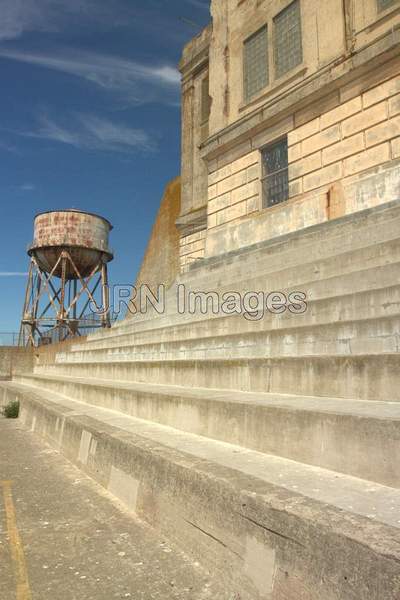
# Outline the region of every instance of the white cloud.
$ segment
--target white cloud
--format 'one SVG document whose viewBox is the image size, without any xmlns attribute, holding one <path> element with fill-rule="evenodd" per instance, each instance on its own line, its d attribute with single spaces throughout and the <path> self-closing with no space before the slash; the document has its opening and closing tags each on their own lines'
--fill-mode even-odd
<svg viewBox="0 0 400 600">
<path fill-rule="evenodd" d="M 4 272 L 0 271 L 0 277 L 25 277 L 29 274 L 26 272 Z"/>
<path fill-rule="evenodd" d="M 22 184 L 19 188 L 21 191 L 25 191 L 30 192 L 28 191 L 33 191 L 37 188 L 36 187 L 34 184 L 30 183 L 24 183 L 26 184 Z"/>
<path fill-rule="evenodd" d="M 0 57 L 30 64 L 82 78 L 104 89 L 122 94 L 124 98 L 133 103 L 140 103 L 157 100 L 172 104 L 176 101 L 179 92 L 180 76 L 179 72 L 174 66 L 166 64 L 150 65 L 112 55 L 106 55 L 85 51 L 66 50 L 49 54 L 33 53 L 16 50 L 0 49 Z"/>
<path fill-rule="evenodd" d="M 21 134 L 29 137 L 46 139 L 73 146 L 80 149 L 119 152 L 124 153 L 136 151 L 152 152 L 157 149 L 157 144 L 145 130 L 131 128 L 91 114 L 76 113 L 69 118 L 67 122 L 58 122 L 47 115 L 42 115 L 39 120 L 39 126 L 37 130 Z"/>
</svg>

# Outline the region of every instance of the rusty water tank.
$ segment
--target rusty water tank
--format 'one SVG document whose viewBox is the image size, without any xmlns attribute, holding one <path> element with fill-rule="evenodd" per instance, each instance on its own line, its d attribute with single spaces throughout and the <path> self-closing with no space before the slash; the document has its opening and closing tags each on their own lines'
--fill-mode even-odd
<svg viewBox="0 0 400 600">
<path fill-rule="evenodd" d="M 68 252 L 82 277 L 87 277 L 100 262 L 108 263 L 113 259 L 113 254 L 109 246 L 109 234 L 112 229 L 111 223 L 101 216 L 91 213 L 84 212 L 74 209 L 42 212 L 36 216 L 34 223 L 34 240 L 28 249 L 28 254 L 35 258 L 40 268 L 47 273 L 51 273 L 64 249 Z M 66 277 L 71 280 L 79 278 L 69 262 Z M 57 277 L 61 277 L 61 262 L 53 273 Z"/>
</svg>

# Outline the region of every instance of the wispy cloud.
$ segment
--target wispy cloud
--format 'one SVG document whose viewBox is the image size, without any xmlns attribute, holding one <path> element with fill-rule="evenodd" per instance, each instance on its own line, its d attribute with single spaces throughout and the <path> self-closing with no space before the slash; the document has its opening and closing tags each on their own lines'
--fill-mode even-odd
<svg viewBox="0 0 400 600">
<path fill-rule="evenodd" d="M 173 66 L 168 64 L 148 65 L 135 61 L 116 56 L 100 54 L 86 51 L 66 50 L 47 54 L 26 52 L 17 50 L 0 49 L 0 57 L 30 64 L 82 78 L 103 89 L 120 93 L 127 99 L 134 103 L 141 103 L 159 99 L 169 103 L 175 102 L 179 90 L 180 78 L 178 70 Z"/>
<path fill-rule="evenodd" d="M 186 0 L 187 3 L 199 9 L 204 10 L 208 12 L 210 11 L 210 0 Z"/>
<path fill-rule="evenodd" d="M 86 25 L 90 27 L 97 27 L 101 26 L 107 29 L 120 25 L 126 24 L 126 18 L 132 11 L 124 11 L 118 6 L 105 0 L 1 0 L 0 40 L 9 40 L 18 38 L 27 32 L 58 32 L 73 24 L 80 29 Z"/>
<path fill-rule="evenodd" d="M 127 0 L 0 0 L 1 15 L 0 24 L 0 40 L 11 40 L 19 38 L 26 33 L 37 32 L 52 32 L 90 30 L 108 30 L 127 27 L 141 31 L 146 30 L 151 36 L 162 34 L 163 38 L 173 39 L 181 37 L 176 26 L 179 16 L 184 16 L 181 12 L 193 11 L 199 15 L 209 10 L 210 0 L 181 0 L 182 6 L 175 7 L 166 0 L 147 0 L 143 2 Z"/>
<path fill-rule="evenodd" d="M 30 183 L 26 183 L 19 186 L 19 190 L 25 192 L 35 191 L 36 187 L 34 184 Z"/>
<path fill-rule="evenodd" d="M 35 31 L 58 31 L 58 23 L 65 15 L 65 11 L 70 14 L 83 9 L 85 3 L 84 0 L 72 0 L 68 3 L 57 0 L 1 0 L 1 9 L 2 17 L 0 21 L 0 40 L 8 40 L 20 37 L 24 32 Z"/>
<path fill-rule="evenodd" d="M 136 129 L 90 114 L 75 113 L 69 116 L 66 120 L 58 121 L 46 115 L 41 115 L 39 119 L 39 127 L 35 130 L 21 134 L 28 137 L 46 139 L 65 144 L 81 149 L 130 153 L 135 151 L 154 152 L 157 148 L 157 144 L 145 130 Z"/>
<path fill-rule="evenodd" d="M 26 272 L 8 272 L 0 271 L 0 277 L 25 277 L 29 274 Z"/>
</svg>

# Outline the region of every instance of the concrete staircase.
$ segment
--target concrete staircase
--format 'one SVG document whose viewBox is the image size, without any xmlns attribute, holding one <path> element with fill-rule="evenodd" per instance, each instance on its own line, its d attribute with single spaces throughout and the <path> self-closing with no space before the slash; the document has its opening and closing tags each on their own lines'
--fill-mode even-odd
<svg viewBox="0 0 400 600">
<path fill-rule="evenodd" d="M 40 352 L 33 373 L 26 373 L 3 385 L 5 395 L 22 399 L 22 419 L 143 518 L 180 544 L 183 549 L 220 577 L 227 591 L 222 600 L 392 600 L 400 598 L 400 203 L 394 203 L 318 226 L 220 259 L 205 260 L 178 281 L 193 291 L 304 291 L 309 305 L 305 314 L 284 313 L 249 322 L 242 314 L 177 314 L 175 288 L 169 291 L 166 314 L 137 316 L 58 353 L 53 360 Z"/>
</svg>

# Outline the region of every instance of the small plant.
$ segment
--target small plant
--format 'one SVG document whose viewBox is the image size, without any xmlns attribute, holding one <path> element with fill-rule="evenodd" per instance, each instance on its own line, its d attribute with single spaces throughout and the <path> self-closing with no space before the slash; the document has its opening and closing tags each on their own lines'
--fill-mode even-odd
<svg viewBox="0 0 400 600">
<path fill-rule="evenodd" d="M 10 419 L 14 419 L 18 418 L 20 405 L 18 400 L 13 400 L 15 401 L 10 401 L 3 409 L 3 413 L 6 418 Z"/>
</svg>

